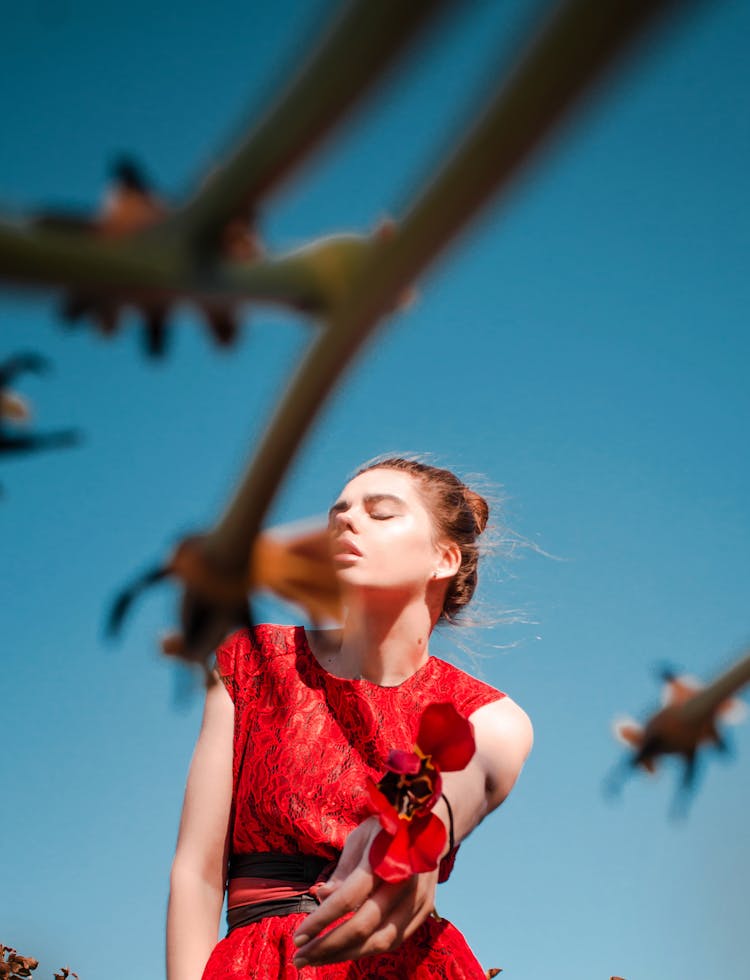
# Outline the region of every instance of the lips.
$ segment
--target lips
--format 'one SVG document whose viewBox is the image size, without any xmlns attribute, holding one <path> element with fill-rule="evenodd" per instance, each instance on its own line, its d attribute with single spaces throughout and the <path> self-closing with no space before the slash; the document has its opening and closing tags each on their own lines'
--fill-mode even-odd
<svg viewBox="0 0 750 980">
<path fill-rule="evenodd" d="M 332 550 L 334 558 L 342 558 L 361 557 L 362 553 L 358 547 L 350 540 L 345 538 L 340 538 L 333 543 Z"/>
</svg>

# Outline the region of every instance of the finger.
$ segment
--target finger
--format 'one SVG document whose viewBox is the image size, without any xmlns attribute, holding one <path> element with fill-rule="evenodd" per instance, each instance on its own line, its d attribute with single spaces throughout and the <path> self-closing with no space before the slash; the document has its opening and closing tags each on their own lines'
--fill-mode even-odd
<svg viewBox="0 0 750 980">
<path fill-rule="evenodd" d="M 360 858 L 358 861 L 355 851 L 351 855 L 344 853 L 340 856 L 339 861 L 327 880 L 319 884 L 314 886 L 314 893 L 316 898 L 321 902 L 341 886 L 358 866 L 365 867 Z"/>
<path fill-rule="evenodd" d="M 391 918 L 399 896 L 394 893 L 394 888 L 385 886 L 380 888 L 372 895 L 341 924 L 303 945 L 296 954 L 294 962 L 298 969 L 302 963 L 315 964 L 337 962 L 352 958 L 349 952 L 359 950 L 367 940 Z"/>
<path fill-rule="evenodd" d="M 306 965 L 315 967 L 355 961 L 362 957 L 380 953 L 384 953 L 397 948 L 403 940 L 403 935 L 400 931 L 398 925 L 389 920 L 367 936 L 362 933 L 360 938 L 343 945 L 335 945 L 312 950 L 308 953 L 299 952 L 295 957 L 293 963 L 298 969 Z M 337 934 L 340 929 L 336 929 L 327 935 Z"/>
<path fill-rule="evenodd" d="M 341 883 L 330 879 L 322 883 L 313 885 L 310 890 L 317 900 L 322 903 Z"/>
<path fill-rule="evenodd" d="M 327 881 L 315 884 L 311 890 L 318 902 L 322 902 L 332 894 L 347 880 L 357 867 L 369 871 L 369 861 L 367 857 L 368 844 L 374 832 L 379 832 L 379 826 L 377 821 L 365 821 L 356 828 L 350 835 L 334 869 Z"/>
<path fill-rule="evenodd" d="M 365 867 L 362 856 L 356 847 L 344 850 L 340 856 L 337 864 L 325 885 L 329 885 L 333 888 L 338 886 L 353 873 L 358 866 Z"/>
<path fill-rule="evenodd" d="M 372 892 L 375 879 L 370 871 L 362 867 L 357 867 L 342 881 L 336 885 L 334 890 L 325 901 L 300 924 L 294 936 L 295 944 L 301 947 L 314 939 L 324 928 L 344 915 L 358 908 Z"/>
<path fill-rule="evenodd" d="M 422 925 L 432 909 L 431 891 L 409 889 L 405 894 L 399 889 L 389 896 L 378 895 L 367 901 L 352 917 L 339 927 L 332 930 L 308 947 L 300 950 L 297 957 L 314 965 L 321 965 L 352 960 L 396 949 Z"/>
</svg>

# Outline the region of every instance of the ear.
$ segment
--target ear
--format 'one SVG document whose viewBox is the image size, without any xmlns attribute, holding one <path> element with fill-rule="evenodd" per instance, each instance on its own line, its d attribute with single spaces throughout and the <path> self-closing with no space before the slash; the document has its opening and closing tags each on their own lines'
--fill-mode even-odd
<svg viewBox="0 0 750 980">
<path fill-rule="evenodd" d="M 462 556 L 460 546 L 454 542 L 444 542 L 437 546 L 437 562 L 435 566 L 435 573 L 434 578 L 437 580 L 443 580 L 452 578 L 458 571 L 461 565 Z"/>
</svg>

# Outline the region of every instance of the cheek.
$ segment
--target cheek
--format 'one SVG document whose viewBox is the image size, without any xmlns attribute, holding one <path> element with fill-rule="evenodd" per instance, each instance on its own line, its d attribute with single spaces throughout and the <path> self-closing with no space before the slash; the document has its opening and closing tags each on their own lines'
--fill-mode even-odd
<svg viewBox="0 0 750 980">
<path fill-rule="evenodd" d="M 419 528 L 409 527 L 407 528 L 397 528 L 387 535 L 378 543 L 377 552 L 379 563 L 388 566 L 392 569 L 395 576 L 421 574 L 432 567 L 434 563 L 434 550 L 430 542 Z"/>
</svg>

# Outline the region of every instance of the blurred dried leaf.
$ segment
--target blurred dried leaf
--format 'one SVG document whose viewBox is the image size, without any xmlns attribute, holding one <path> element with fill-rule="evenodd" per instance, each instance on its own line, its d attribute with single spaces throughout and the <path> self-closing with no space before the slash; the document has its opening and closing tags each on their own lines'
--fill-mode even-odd
<svg viewBox="0 0 750 980">
<path fill-rule="evenodd" d="M 299 524 L 269 530 L 258 536 L 246 569 L 230 572 L 221 569 L 207 556 L 207 535 L 189 536 L 180 542 L 166 565 L 147 572 L 120 593 L 112 607 L 108 623 L 108 633 L 118 633 L 135 599 L 151 585 L 167 577 L 179 578 L 185 588 L 181 605 L 181 631 L 167 634 L 162 641 L 162 652 L 190 663 L 199 663 L 209 676 L 206 650 L 212 651 L 232 629 L 249 625 L 248 594 L 256 590 L 268 590 L 283 599 L 302 607 L 314 623 L 340 619 L 342 613 L 339 587 L 330 553 L 327 527 L 300 530 Z"/>
<path fill-rule="evenodd" d="M 282 527 L 260 535 L 253 551 L 250 572 L 250 587 L 266 589 L 286 600 L 305 608 L 313 621 L 340 620 L 342 614 L 340 590 L 330 555 L 330 540 L 326 527 L 288 536 Z"/>
<path fill-rule="evenodd" d="M 39 962 L 35 958 L 22 956 L 13 948 L 0 944 L 0 980 L 18 980 L 30 977 L 39 966 Z M 78 974 L 71 971 L 69 967 L 63 967 L 60 972 L 53 973 L 55 980 L 68 980 L 72 978 L 79 980 Z"/>
<path fill-rule="evenodd" d="M 17 980 L 17 978 L 26 978 L 31 977 L 32 972 L 38 968 L 38 960 L 31 957 L 25 957 L 19 954 L 14 948 L 5 946 L 0 943 L 0 978 L 11 980 Z"/>
</svg>

